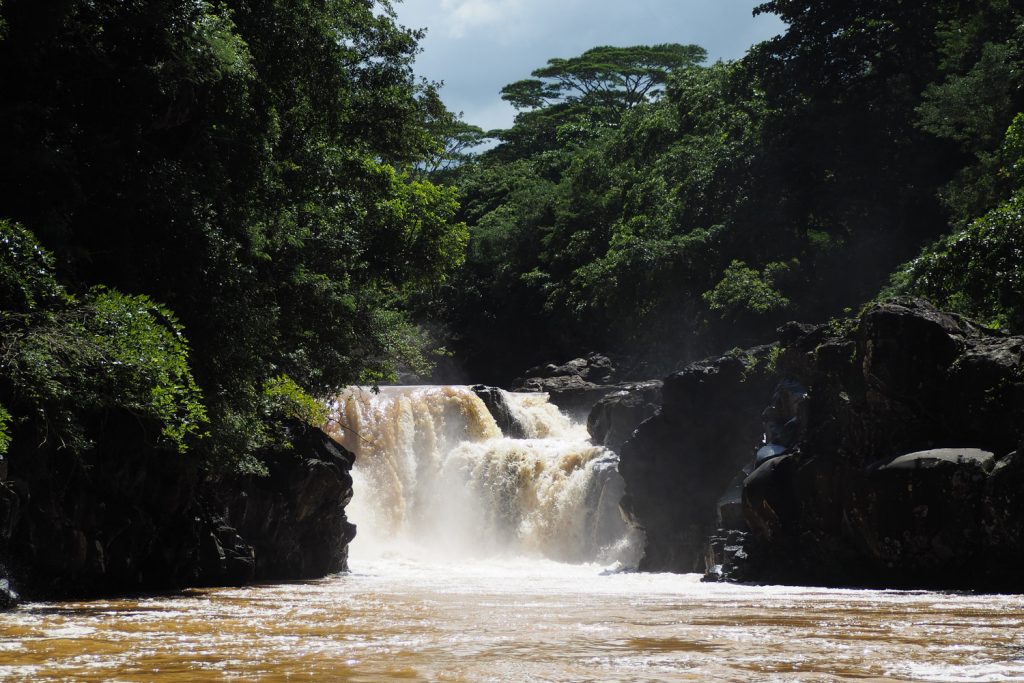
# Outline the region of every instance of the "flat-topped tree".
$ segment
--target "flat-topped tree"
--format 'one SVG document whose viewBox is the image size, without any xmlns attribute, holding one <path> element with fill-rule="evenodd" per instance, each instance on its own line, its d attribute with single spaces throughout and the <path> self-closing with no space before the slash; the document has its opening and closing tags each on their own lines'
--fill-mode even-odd
<svg viewBox="0 0 1024 683">
<path fill-rule="evenodd" d="M 603 46 L 593 48 L 576 57 L 550 59 L 546 66 L 531 72 L 534 78 L 518 81 L 503 88 L 501 96 L 519 110 L 537 109 L 549 106 L 579 102 L 607 106 L 620 116 L 625 111 L 660 94 L 672 71 L 699 65 L 706 59 L 706 51 L 697 45 L 661 44 L 662 45 L 625 47 Z"/>
</svg>

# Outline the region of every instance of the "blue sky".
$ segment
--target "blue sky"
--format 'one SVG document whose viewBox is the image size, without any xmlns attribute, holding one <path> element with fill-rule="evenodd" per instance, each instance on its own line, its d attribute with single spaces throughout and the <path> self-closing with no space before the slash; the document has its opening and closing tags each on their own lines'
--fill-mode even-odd
<svg viewBox="0 0 1024 683">
<path fill-rule="evenodd" d="M 443 98 L 450 110 L 464 112 L 465 121 L 488 129 L 510 126 L 515 111 L 498 96 L 502 86 L 526 77 L 552 57 L 572 57 L 596 45 L 628 45 L 670 43 L 694 43 L 707 48 L 711 60 L 739 58 L 752 45 L 781 32 L 785 25 L 775 16 L 752 17 L 752 9 L 760 2 L 749 0 L 405 0 L 396 4 L 400 24 L 410 27 L 428 29 L 417 64 L 417 74 L 431 80 L 444 81 Z"/>
</svg>

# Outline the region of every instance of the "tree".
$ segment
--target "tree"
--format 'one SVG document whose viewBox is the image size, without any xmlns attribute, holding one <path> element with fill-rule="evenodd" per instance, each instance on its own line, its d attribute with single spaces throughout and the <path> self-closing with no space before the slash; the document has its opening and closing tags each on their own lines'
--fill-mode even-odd
<svg viewBox="0 0 1024 683">
<path fill-rule="evenodd" d="M 576 57 L 550 59 L 546 66 L 532 72 L 534 79 L 516 82 L 503 88 L 501 96 L 518 109 L 534 109 L 558 103 L 587 101 L 591 104 L 608 107 L 619 113 L 659 95 L 670 74 L 678 70 L 698 65 L 706 59 L 706 50 L 696 45 L 663 44 L 651 46 L 617 47 L 603 46 L 593 48 Z"/>
<path fill-rule="evenodd" d="M 195 383 L 189 367 L 189 347 L 173 313 L 143 296 L 129 296 L 104 288 L 93 289 L 80 298 L 68 294 L 55 278 L 53 258 L 24 227 L 0 219 L 0 409 L 1 455 L 9 444 L 8 423 L 33 437 L 27 444 L 15 444 L 27 451 L 47 442 L 79 453 L 89 448 L 100 431 L 99 425 L 110 412 L 121 411 L 156 424 L 162 444 L 178 451 L 187 450 L 193 438 L 202 434 L 208 424 L 201 392 Z"/>
<path fill-rule="evenodd" d="M 361 0 L 96 1 L 87 3 L 27 0 L 5 0 L 0 11 L 8 31 L 0 41 L 0 81 L 5 85 L 0 110 L 0 211 L 28 227 L 55 256 L 61 284 L 78 297 L 100 284 L 149 298 L 177 313 L 192 345 L 190 366 L 203 393 L 213 436 L 203 447 L 231 459 L 246 458 L 272 435 L 262 426 L 267 387 L 284 375 L 315 396 L 326 396 L 348 383 L 392 377 L 397 353 L 412 350 L 395 328 L 408 324 L 400 312 L 409 289 L 443 278 L 461 259 L 466 229 L 454 220 L 454 193 L 417 176 L 416 168 L 438 148 L 428 120 L 437 113 L 432 86 L 416 82 L 411 67 L 420 33 L 397 27 L 390 3 Z"/>
</svg>

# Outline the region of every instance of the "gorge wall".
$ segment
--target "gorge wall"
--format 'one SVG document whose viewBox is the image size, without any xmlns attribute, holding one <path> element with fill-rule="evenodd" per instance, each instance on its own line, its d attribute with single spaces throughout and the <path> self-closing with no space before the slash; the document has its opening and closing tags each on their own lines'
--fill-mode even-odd
<svg viewBox="0 0 1024 683">
<path fill-rule="evenodd" d="M 12 604 L 19 595 L 28 599 L 157 590 L 199 585 L 238 584 L 253 580 L 311 578 L 346 569 L 347 544 L 354 535 L 354 527 L 347 522 L 345 507 L 352 496 L 352 456 L 319 430 L 297 422 L 289 425 L 288 446 L 262 454 L 270 476 L 215 476 L 206 474 L 195 459 L 174 453 L 130 451 L 114 440 L 103 444 L 87 460 L 43 447 L 16 455 L 0 469 L 0 606 Z M 128 415 L 110 434 L 126 434 L 138 427 Z M 124 444 L 137 444 L 137 440 L 126 438 Z"/>
<path fill-rule="evenodd" d="M 644 570 L 711 571 L 710 578 L 835 585 L 967 588 L 1021 590 L 1019 568 L 1024 555 L 1024 458 L 1020 447 L 1024 428 L 1024 338 L 1001 335 L 919 301 L 904 299 L 874 306 L 847 328 L 790 324 L 781 329 L 778 347 L 765 347 L 693 364 L 666 379 L 661 413 L 643 422 L 623 447 L 621 470 L 628 486 L 623 508 L 647 531 Z"/>
</svg>

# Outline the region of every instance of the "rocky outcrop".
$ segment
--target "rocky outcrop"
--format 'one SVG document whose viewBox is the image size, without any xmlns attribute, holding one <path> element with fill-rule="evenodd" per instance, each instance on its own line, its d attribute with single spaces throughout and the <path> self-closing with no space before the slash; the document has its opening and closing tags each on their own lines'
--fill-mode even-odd
<svg viewBox="0 0 1024 683">
<path fill-rule="evenodd" d="M 770 353 L 762 375 L 741 358 L 763 354 L 759 349 L 696 364 L 666 380 L 662 413 L 644 423 L 623 449 L 622 471 L 627 483 L 626 507 L 648 533 L 644 569 L 686 571 L 709 569 L 709 580 L 747 580 L 809 584 L 1021 590 L 1024 586 L 1020 573 L 1024 551 L 1024 338 L 995 333 L 917 300 L 901 299 L 871 307 L 856 321 L 819 327 L 790 324 L 780 329 L 780 345 Z M 706 568 L 695 560 L 703 546 Z"/>
<path fill-rule="evenodd" d="M 152 449 L 135 451 L 140 441 L 129 432 L 140 425 L 126 415 L 123 424 L 109 426 L 108 433 L 126 435 L 122 440 L 108 440 L 87 456 L 76 456 L 45 448 L 13 452 L 6 480 L 0 483 L 0 561 L 10 572 L 0 572 L 0 601 L 8 602 L 15 589 L 28 599 L 162 589 L 193 585 L 236 584 L 256 579 L 313 577 L 345 568 L 346 545 L 355 533 L 345 518 L 344 507 L 352 496 L 350 471 L 353 457 L 328 439 L 321 431 L 298 423 L 289 426 L 290 447 L 264 453 L 270 477 L 209 478 L 194 458 Z"/>
<path fill-rule="evenodd" d="M 575 359 L 561 365 L 548 364 L 529 369 L 525 374 L 525 378 L 516 379 L 511 390 L 519 392 L 539 392 L 548 394 L 551 402 L 572 417 L 585 420 L 594 406 L 600 399 L 619 388 L 615 385 L 616 373 L 612 362 L 607 356 L 592 353 L 582 358 Z"/>
<path fill-rule="evenodd" d="M 789 343 L 779 360 L 779 370 L 811 388 L 799 409 L 797 443 L 791 454 L 764 463 L 744 483 L 744 508 L 763 564 L 762 579 L 788 582 L 1019 590 L 1024 584 L 1018 572 L 1024 557 L 1024 471 L 1019 453 L 1024 427 L 1024 338 L 1000 335 L 915 300 L 900 300 L 872 307 L 850 331 L 807 330 Z"/>
<path fill-rule="evenodd" d="M 528 430 L 516 416 L 507 401 L 505 395 L 501 389 L 484 385 L 475 385 L 470 388 L 483 402 L 492 416 L 505 437 L 515 439 L 523 439 L 528 437 Z"/>
<path fill-rule="evenodd" d="M 292 451 L 269 453 L 266 459 L 270 476 L 248 477 L 218 487 L 218 498 L 225 501 L 223 518 L 241 538 L 253 546 L 254 578 L 263 579 L 315 578 L 347 569 L 348 544 L 355 536 L 355 527 L 348 522 L 344 511 L 353 494 L 351 472 L 355 457 L 320 430 L 297 424 L 291 439 Z"/>
<path fill-rule="evenodd" d="M 705 566 L 705 542 L 718 526 L 717 502 L 739 470 L 752 461 L 761 433 L 759 418 L 772 387 L 769 371 L 773 350 L 768 346 L 694 363 L 663 380 L 661 412 L 643 422 L 622 447 L 620 469 L 627 486 L 622 508 L 632 523 L 643 528 L 646 535 L 645 553 L 639 568 L 646 571 L 704 572 Z"/>
<path fill-rule="evenodd" d="M 588 431 L 594 443 L 605 447 L 616 452 L 621 452 L 622 447 L 642 422 L 655 415 L 661 403 L 662 381 L 654 380 L 619 387 L 599 400 L 590 412 L 587 422 Z"/>
</svg>

